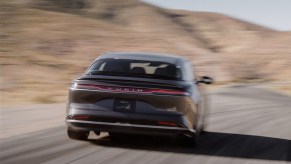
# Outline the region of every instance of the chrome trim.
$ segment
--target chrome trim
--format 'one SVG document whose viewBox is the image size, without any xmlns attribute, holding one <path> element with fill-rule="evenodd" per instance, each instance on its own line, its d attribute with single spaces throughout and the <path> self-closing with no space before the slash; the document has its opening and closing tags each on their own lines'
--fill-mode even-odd
<svg viewBox="0 0 291 164">
<path fill-rule="evenodd" d="M 93 89 L 75 88 L 71 87 L 68 89 L 73 90 L 82 91 L 86 91 L 97 92 L 95 91 L 99 92 L 108 93 L 123 94 L 125 93 L 128 94 L 142 94 L 151 95 L 155 95 L 151 93 L 146 93 L 132 92 L 111 92 L 108 90 L 99 90 Z M 175 96 L 174 94 L 173 96 Z"/>
<path fill-rule="evenodd" d="M 66 122 L 79 123 L 95 124 L 98 125 L 107 125 L 120 126 L 131 127 L 148 128 L 164 129 L 181 130 L 186 130 L 194 133 L 197 132 L 193 129 L 189 129 L 180 127 L 170 127 L 160 126 L 144 125 L 133 124 L 125 123 L 127 124 L 123 123 L 116 123 L 100 122 L 87 121 L 75 120 L 66 120 Z"/>
<path fill-rule="evenodd" d="M 76 90 L 79 91 L 86 91 L 97 92 L 95 91 L 100 92 L 107 93 L 122 94 L 128 94 L 147 95 L 163 96 L 168 96 L 170 95 L 164 94 L 156 94 L 150 93 L 134 92 L 112 92 L 105 90 L 106 91 L 101 90 L 87 89 L 81 88 L 83 89 L 70 87 L 68 88 L 72 91 Z M 188 94 L 182 95 L 176 95 L 174 94 L 169 96 L 181 97 L 190 96 L 189 92 Z"/>
</svg>

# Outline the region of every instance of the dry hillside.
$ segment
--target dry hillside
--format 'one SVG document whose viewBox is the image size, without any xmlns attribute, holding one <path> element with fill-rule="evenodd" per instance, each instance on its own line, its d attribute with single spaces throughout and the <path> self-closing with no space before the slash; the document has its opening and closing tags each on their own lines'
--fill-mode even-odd
<svg viewBox="0 0 291 164">
<path fill-rule="evenodd" d="M 5 2 L 0 2 L 0 53 L 1 75 L 1 104 L 37 103 L 64 102 L 69 82 L 78 74 L 82 73 L 86 68 L 99 54 L 109 51 L 138 51 L 172 53 L 188 57 L 196 66 L 200 74 L 206 74 L 214 77 L 219 82 L 261 80 L 271 80 L 282 81 L 286 78 L 291 69 L 287 63 L 290 62 L 291 33 L 279 32 L 232 18 L 224 15 L 213 13 L 168 10 L 155 7 L 136 0 L 68 0 L 64 1 L 52 0 L 13 0 Z"/>
</svg>

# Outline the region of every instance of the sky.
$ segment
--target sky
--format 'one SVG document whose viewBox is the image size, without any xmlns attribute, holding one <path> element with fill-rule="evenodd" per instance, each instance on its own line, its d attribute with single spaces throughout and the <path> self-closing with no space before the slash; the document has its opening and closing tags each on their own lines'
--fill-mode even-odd
<svg viewBox="0 0 291 164">
<path fill-rule="evenodd" d="M 204 11 L 222 13 L 226 15 L 234 17 L 243 20 L 251 22 L 271 28 L 276 30 L 283 31 L 291 31 L 291 0 L 142 0 L 144 1 L 161 7 L 173 9 L 178 9 L 194 11 Z"/>
</svg>

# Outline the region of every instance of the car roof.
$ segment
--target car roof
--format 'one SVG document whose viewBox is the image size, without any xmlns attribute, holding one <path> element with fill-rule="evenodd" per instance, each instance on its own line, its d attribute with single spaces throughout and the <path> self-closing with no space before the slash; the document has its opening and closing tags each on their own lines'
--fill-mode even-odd
<svg viewBox="0 0 291 164">
<path fill-rule="evenodd" d="M 178 56 L 168 54 L 158 53 L 154 53 L 136 52 L 107 52 L 109 53 L 105 53 L 98 57 L 96 60 L 99 59 L 113 58 L 122 59 L 143 60 L 154 61 L 167 62 L 165 63 L 177 64 L 181 62 L 186 60 L 185 58 Z"/>
</svg>

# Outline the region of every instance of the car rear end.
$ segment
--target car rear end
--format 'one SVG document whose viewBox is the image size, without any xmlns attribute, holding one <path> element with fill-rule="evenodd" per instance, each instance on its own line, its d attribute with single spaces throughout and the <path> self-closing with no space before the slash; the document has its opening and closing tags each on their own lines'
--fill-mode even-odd
<svg viewBox="0 0 291 164">
<path fill-rule="evenodd" d="M 181 80 L 182 72 L 178 66 L 172 63 L 141 60 L 121 59 L 108 58 L 108 59 L 97 60 L 87 71 L 85 75 L 72 82 L 69 91 L 69 99 L 67 109 L 67 116 L 66 121 L 69 129 L 77 131 L 88 131 L 118 133 L 132 133 L 162 135 L 178 135 L 183 134 L 192 135 L 196 132 L 193 127 L 197 113 L 196 106 L 191 97 L 191 84 Z"/>
</svg>

